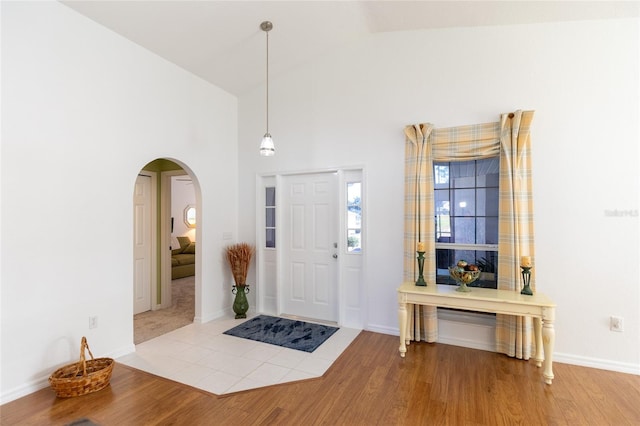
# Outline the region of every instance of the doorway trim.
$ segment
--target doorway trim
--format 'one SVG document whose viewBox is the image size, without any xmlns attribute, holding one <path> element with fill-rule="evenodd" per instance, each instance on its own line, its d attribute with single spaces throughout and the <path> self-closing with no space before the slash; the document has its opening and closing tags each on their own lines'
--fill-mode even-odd
<svg viewBox="0 0 640 426">
<path fill-rule="evenodd" d="M 282 315 L 281 295 L 283 290 L 282 276 L 283 268 L 282 250 L 278 250 L 278 241 L 282 241 L 283 233 L 282 227 L 283 213 L 279 211 L 284 204 L 282 191 L 285 177 L 299 175 L 330 173 L 336 173 L 338 177 L 336 192 L 338 198 L 337 203 L 338 250 L 337 325 L 359 329 L 365 328 L 367 301 L 364 274 L 367 253 L 366 244 L 367 229 L 366 184 L 365 166 L 352 166 L 300 171 L 268 173 L 256 175 L 256 306 L 259 313 Z M 344 253 L 341 249 L 346 247 L 346 233 L 342 231 L 345 226 L 347 205 L 344 187 L 354 174 L 359 176 L 362 186 L 362 197 L 363 201 L 362 222 L 363 237 L 359 271 L 354 271 L 353 265 L 344 261 Z M 275 249 L 265 249 L 265 187 L 275 187 L 276 212 Z M 346 284 L 347 279 L 353 281 L 355 276 L 359 282 Z"/>
</svg>

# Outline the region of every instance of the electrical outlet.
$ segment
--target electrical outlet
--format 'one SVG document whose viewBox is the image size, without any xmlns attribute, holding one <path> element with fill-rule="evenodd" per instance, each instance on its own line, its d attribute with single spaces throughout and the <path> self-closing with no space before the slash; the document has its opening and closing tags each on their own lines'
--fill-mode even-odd
<svg viewBox="0 0 640 426">
<path fill-rule="evenodd" d="M 624 322 L 622 317 L 618 316 L 611 316 L 610 319 L 610 329 L 611 331 L 622 332 L 624 331 Z"/>
<path fill-rule="evenodd" d="M 89 329 L 94 329 L 98 327 L 98 317 L 96 316 L 91 316 L 93 317 L 89 317 Z"/>
</svg>

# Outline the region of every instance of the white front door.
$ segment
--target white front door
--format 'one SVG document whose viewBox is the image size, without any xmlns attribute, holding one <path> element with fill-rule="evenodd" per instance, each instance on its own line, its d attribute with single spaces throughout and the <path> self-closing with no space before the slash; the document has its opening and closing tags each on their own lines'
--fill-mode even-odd
<svg viewBox="0 0 640 426">
<path fill-rule="evenodd" d="M 134 314 L 136 314 L 147 311 L 151 309 L 151 256 L 152 252 L 151 233 L 151 216 L 152 212 L 151 205 L 151 179 L 149 176 L 139 175 L 136 180 L 134 192 L 134 287 L 133 292 L 134 310 Z"/>
<path fill-rule="evenodd" d="M 284 178 L 283 195 L 283 247 L 282 313 L 291 315 L 328 321 L 337 321 L 338 311 L 337 288 L 337 199 L 336 191 L 337 185 L 337 177 L 335 173 L 321 173 L 315 174 L 288 176 Z"/>
</svg>

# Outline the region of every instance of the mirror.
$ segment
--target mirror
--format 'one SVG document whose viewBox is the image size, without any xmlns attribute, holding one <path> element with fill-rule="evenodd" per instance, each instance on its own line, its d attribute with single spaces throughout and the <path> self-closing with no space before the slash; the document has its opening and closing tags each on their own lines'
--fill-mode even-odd
<svg viewBox="0 0 640 426">
<path fill-rule="evenodd" d="M 196 226 L 196 211 L 195 206 L 191 205 L 187 205 L 187 206 L 184 210 L 184 221 L 187 227 L 191 228 L 195 228 Z"/>
</svg>

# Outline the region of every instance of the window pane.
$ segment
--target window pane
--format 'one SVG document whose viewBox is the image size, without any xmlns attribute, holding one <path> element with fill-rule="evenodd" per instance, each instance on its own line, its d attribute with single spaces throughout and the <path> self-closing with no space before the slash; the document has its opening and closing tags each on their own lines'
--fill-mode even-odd
<svg viewBox="0 0 640 426">
<path fill-rule="evenodd" d="M 271 227 L 271 228 L 275 227 L 275 209 L 273 208 L 267 208 L 266 211 L 266 217 L 265 219 L 266 227 Z"/>
<path fill-rule="evenodd" d="M 454 221 L 453 232 L 453 243 L 460 243 L 475 244 L 475 218 L 471 217 L 468 218 L 456 217 L 452 220 Z"/>
<path fill-rule="evenodd" d="M 485 226 L 486 244 L 498 244 L 499 240 L 498 236 L 499 236 L 499 217 L 487 217 L 485 220 Z"/>
<path fill-rule="evenodd" d="M 499 169 L 500 163 L 498 157 L 493 157 L 495 158 L 490 158 L 476 161 L 477 177 L 477 187 L 499 187 Z"/>
<path fill-rule="evenodd" d="M 476 254 L 475 264 L 485 273 L 497 273 L 498 257 L 498 253 L 491 251 L 477 251 Z"/>
<path fill-rule="evenodd" d="M 448 275 L 447 267 L 455 265 L 456 261 L 454 257 L 454 250 L 444 249 L 436 249 L 436 264 L 438 272 L 438 275 Z"/>
<path fill-rule="evenodd" d="M 265 205 L 268 206 L 275 206 L 275 187 L 269 187 L 265 188 L 265 201 L 266 199 Z"/>
<path fill-rule="evenodd" d="M 450 187 L 455 188 L 474 188 L 476 183 L 475 165 L 475 161 L 465 161 L 463 162 L 454 162 L 450 163 L 450 178 L 451 182 Z"/>
<path fill-rule="evenodd" d="M 476 244 L 498 244 L 498 217 L 490 217 L 486 218 L 478 217 L 476 220 Z"/>
<path fill-rule="evenodd" d="M 265 240 L 266 242 L 265 246 L 268 248 L 274 248 L 276 247 L 275 242 L 275 229 L 266 229 L 266 236 Z"/>
<path fill-rule="evenodd" d="M 475 189 L 462 189 L 458 190 L 453 190 L 453 198 L 452 202 L 454 211 L 453 212 L 453 216 L 475 216 Z"/>
<path fill-rule="evenodd" d="M 347 201 L 348 205 L 360 205 L 361 195 L 361 182 L 352 182 L 347 184 Z"/>
<path fill-rule="evenodd" d="M 436 213 L 441 213 L 445 209 L 448 215 L 449 212 L 450 190 L 446 189 L 444 190 L 434 190 Z"/>
<path fill-rule="evenodd" d="M 436 228 L 435 230 L 436 234 L 436 242 L 451 242 L 451 228 L 450 215 L 436 215 Z"/>
<path fill-rule="evenodd" d="M 348 232 L 347 242 L 348 252 L 361 252 L 361 235 L 360 230 L 354 230 L 350 229 Z"/>
<path fill-rule="evenodd" d="M 348 212 L 347 221 L 347 227 L 350 228 L 360 228 L 361 226 L 361 216 L 360 214 L 350 211 Z"/>
<path fill-rule="evenodd" d="M 498 200 L 499 192 L 498 188 L 478 188 L 476 195 L 476 216 L 498 216 Z"/>
<path fill-rule="evenodd" d="M 450 242 L 451 233 L 450 214 L 450 205 L 449 196 L 450 192 L 447 188 L 446 190 L 435 190 L 435 200 L 436 228 L 435 230 L 436 234 L 436 242 Z"/>
<path fill-rule="evenodd" d="M 434 164 L 434 189 L 444 188 L 449 189 L 449 167 L 447 163 L 447 165 L 441 164 Z"/>
</svg>

